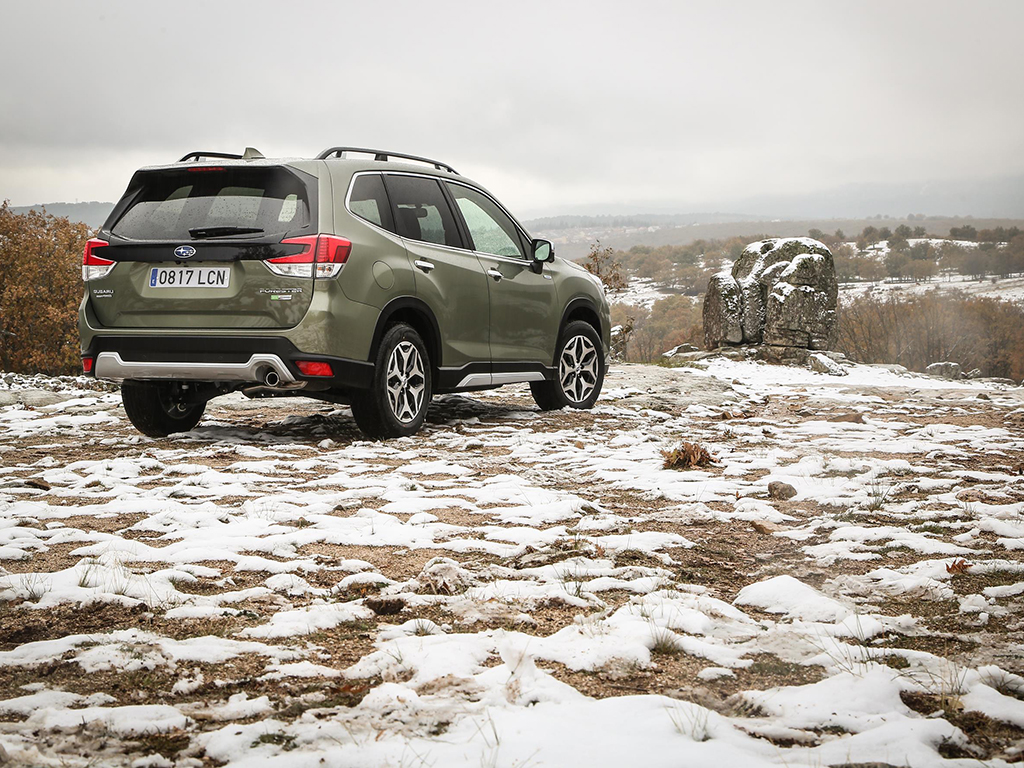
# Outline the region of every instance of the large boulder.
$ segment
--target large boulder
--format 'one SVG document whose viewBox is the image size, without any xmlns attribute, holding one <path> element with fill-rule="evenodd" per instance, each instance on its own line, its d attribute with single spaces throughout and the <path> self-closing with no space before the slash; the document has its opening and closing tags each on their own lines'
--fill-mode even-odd
<svg viewBox="0 0 1024 768">
<path fill-rule="evenodd" d="M 829 350 L 836 340 L 838 291 L 832 254 L 822 242 L 808 238 L 775 238 L 750 244 L 730 268 L 713 275 L 707 290 L 703 312 L 706 348 L 711 349 L 729 344 L 761 344 L 819 350 Z"/>
</svg>

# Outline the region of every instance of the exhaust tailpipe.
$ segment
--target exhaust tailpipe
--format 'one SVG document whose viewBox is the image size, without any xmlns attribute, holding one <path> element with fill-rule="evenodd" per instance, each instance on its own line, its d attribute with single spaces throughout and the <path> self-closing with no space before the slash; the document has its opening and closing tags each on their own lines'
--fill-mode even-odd
<svg viewBox="0 0 1024 768">
<path fill-rule="evenodd" d="M 264 376 L 263 381 L 266 386 L 271 387 L 277 387 L 281 382 L 279 374 L 273 370 L 269 370 Z"/>
</svg>

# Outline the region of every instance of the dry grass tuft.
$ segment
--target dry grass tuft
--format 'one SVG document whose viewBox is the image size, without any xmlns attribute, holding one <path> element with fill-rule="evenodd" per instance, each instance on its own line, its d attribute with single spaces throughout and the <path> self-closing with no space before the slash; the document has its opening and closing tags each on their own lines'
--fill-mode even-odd
<svg viewBox="0 0 1024 768">
<path fill-rule="evenodd" d="M 662 451 L 664 459 L 664 468 L 680 470 L 698 467 L 705 467 L 716 463 L 716 460 L 705 447 L 699 444 L 684 441 L 670 450 Z"/>
</svg>

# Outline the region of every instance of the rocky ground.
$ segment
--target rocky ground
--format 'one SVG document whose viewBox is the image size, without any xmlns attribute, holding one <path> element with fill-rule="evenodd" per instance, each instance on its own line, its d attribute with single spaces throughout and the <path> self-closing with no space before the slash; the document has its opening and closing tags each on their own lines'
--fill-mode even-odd
<svg viewBox="0 0 1024 768">
<path fill-rule="evenodd" d="M 855 365 L 844 378 L 784 366 L 710 358 L 678 368 L 616 366 L 595 411 L 539 413 L 524 387 L 436 401 L 422 435 L 384 443 L 362 441 L 347 411 L 304 400 L 219 400 L 194 432 L 154 442 L 131 430 L 114 392 L 85 388 L 83 380 L 3 378 L 0 394 L 0 764 L 80 766 L 624 766 L 678 766 L 1001 765 L 1024 760 L 1024 390 L 988 382 L 949 382 Z M 691 442 L 669 469 L 662 453 Z"/>
</svg>

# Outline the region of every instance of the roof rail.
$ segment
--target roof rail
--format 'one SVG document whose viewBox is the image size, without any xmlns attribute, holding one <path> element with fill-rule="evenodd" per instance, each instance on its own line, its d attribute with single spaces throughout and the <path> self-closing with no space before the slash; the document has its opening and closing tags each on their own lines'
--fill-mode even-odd
<svg viewBox="0 0 1024 768">
<path fill-rule="evenodd" d="M 177 162 L 186 162 L 190 160 L 194 160 L 198 161 L 203 158 L 232 159 L 243 159 L 242 155 L 230 153 L 199 151 L 186 154 Z"/>
<path fill-rule="evenodd" d="M 387 162 L 390 157 L 416 161 L 432 165 L 438 170 L 445 170 L 456 175 L 460 175 L 449 165 L 439 161 L 419 156 L 396 152 L 375 149 L 339 146 L 326 149 L 315 157 L 319 160 L 327 159 L 332 156 L 340 158 L 344 153 L 353 152 L 374 155 L 374 160 Z"/>
</svg>

